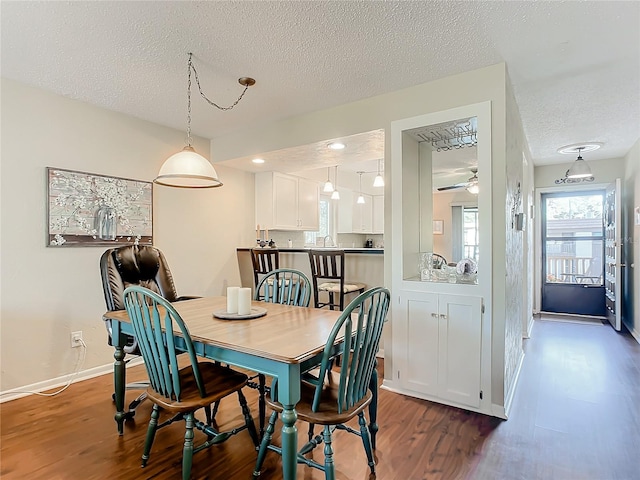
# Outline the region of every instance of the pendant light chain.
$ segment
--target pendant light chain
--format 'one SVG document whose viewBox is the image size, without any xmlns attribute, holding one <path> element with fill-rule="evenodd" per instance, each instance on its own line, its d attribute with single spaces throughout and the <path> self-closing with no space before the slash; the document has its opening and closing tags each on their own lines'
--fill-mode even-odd
<svg viewBox="0 0 640 480">
<path fill-rule="evenodd" d="M 192 53 L 189 53 L 188 68 L 188 85 L 187 98 L 188 102 L 187 121 L 187 135 L 186 142 L 189 147 L 193 146 L 192 145 L 191 128 L 191 80 L 192 58 Z"/>
<path fill-rule="evenodd" d="M 232 105 L 225 107 L 223 107 L 210 100 L 203 92 L 200 84 L 197 70 L 193 64 L 191 58 L 193 53 L 190 53 L 189 56 L 189 81 L 191 69 L 193 70 L 196 82 L 200 95 L 212 106 L 224 111 L 229 110 L 233 108 L 238 104 L 245 94 L 248 88 L 256 82 L 251 79 L 253 81 L 248 81 L 242 82 L 242 78 L 240 83 L 245 86 L 244 90 Z"/>
</svg>

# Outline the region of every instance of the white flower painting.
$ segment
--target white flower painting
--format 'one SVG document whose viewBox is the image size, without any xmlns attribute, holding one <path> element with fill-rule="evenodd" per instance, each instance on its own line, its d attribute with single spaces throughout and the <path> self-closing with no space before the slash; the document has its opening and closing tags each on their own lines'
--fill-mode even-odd
<svg viewBox="0 0 640 480">
<path fill-rule="evenodd" d="M 48 245 L 56 247 L 125 244 L 152 245 L 152 183 L 148 182 L 52 168 L 47 168 L 48 188 Z"/>
</svg>

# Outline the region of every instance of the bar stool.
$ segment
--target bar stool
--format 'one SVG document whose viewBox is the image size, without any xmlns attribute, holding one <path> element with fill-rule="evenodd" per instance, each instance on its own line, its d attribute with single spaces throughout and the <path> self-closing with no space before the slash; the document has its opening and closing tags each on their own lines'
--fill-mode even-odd
<svg viewBox="0 0 640 480">
<path fill-rule="evenodd" d="M 254 274 L 254 289 L 257 289 L 259 282 L 263 276 L 274 270 L 279 269 L 279 250 L 274 248 L 251 248 L 251 256 Z M 262 300 L 262 298 L 255 298 L 258 300 Z"/>
<path fill-rule="evenodd" d="M 314 298 L 315 308 L 322 308 L 327 306 L 333 311 L 337 306 L 340 311 L 344 310 L 344 299 L 346 294 L 355 293 L 359 294 L 364 292 L 366 285 L 358 282 L 345 281 L 344 272 L 345 255 L 343 250 L 318 250 L 312 249 L 308 251 L 309 256 L 314 292 Z M 320 296 L 321 291 L 328 294 L 328 301 L 321 301 Z"/>
</svg>

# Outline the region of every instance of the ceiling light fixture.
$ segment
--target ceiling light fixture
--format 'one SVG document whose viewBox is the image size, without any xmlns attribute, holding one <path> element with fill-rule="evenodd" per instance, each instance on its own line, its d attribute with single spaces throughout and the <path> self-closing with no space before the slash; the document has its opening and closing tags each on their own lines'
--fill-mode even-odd
<svg viewBox="0 0 640 480">
<path fill-rule="evenodd" d="M 261 158 L 254 158 L 256 159 L 252 159 L 252 163 L 257 164 L 264 164 L 265 162 L 265 160 Z"/>
<path fill-rule="evenodd" d="M 378 169 L 377 174 L 374 180 L 373 185 L 375 187 L 384 187 L 384 184 L 385 186 L 383 175 L 382 177 L 380 168 L 381 162 L 381 161 L 379 158 L 378 163 Z"/>
<path fill-rule="evenodd" d="M 566 173 L 566 178 L 584 178 L 591 177 L 592 173 L 590 167 L 582 157 L 581 154 L 582 147 L 578 147 L 578 157 L 574 162 L 571 167 Z"/>
<path fill-rule="evenodd" d="M 331 199 L 334 200 L 338 200 L 340 199 L 340 195 L 337 189 L 338 185 L 337 177 L 338 175 L 338 167 L 336 164 L 335 169 L 335 178 L 334 176 L 335 184 L 335 188 L 331 196 Z"/>
<path fill-rule="evenodd" d="M 328 148 L 332 149 L 333 150 L 341 150 L 345 148 L 347 146 L 343 143 L 339 142 L 332 142 L 328 144 Z"/>
<path fill-rule="evenodd" d="M 470 193 L 476 195 L 479 193 L 479 187 L 477 182 L 466 187 L 466 190 Z"/>
<path fill-rule="evenodd" d="M 154 183 L 173 187 L 192 188 L 209 188 L 222 186 L 216 171 L 211 163 L 205 158 L 197 153 L 192 146 L 191 127 L 191 75 L 192 69 L 201 96 L 211 105 L 221 110 L 230 110 L 241 100 L 249 87 L 255 84 L 255 79 L 248 77 L 242 77 L 237 81 L 245 88 L 236 101 L 230 107 L 222 107 L 208 99 L 202 91 L 196 70 L 192 62 L 192 53 L 188 53 L 188 60 L 187 116 L 187 130 L 186 145 L 183 150 L 169 157 L 162 166 L 157 177 L 154 179 Z"/>
<path fill-rule="evenodd" d="M 334 187 L 330 180 L 330 167 L 327 167 L 327 180 L 324 185 L 323 190 L 323 192 L 329 193 L 334 191 Z"/>
<path fill-rule="evenodd" d="M 359 175 L 359 195 L 357 198 L 357 203 L 360 204 L 364 204 L 365 202 L 364 195 L 363 197 L 362 190 L 362 174 L 365 172 L 361 171 L 360 171 L 356 173 L 360 174 Z"/>
</svg>

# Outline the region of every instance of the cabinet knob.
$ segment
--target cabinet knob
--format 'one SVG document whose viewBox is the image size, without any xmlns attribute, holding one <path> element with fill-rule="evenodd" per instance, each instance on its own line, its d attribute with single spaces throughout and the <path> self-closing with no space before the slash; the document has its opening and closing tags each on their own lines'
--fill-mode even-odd
<svg viewBox="0 0 640 480">
<path fill-rule="evenodd" d="M 445 314 L 440 314 L 440 318 L 445 319 L 447 319 L 447 315 Z"/>
<path fill-rule="evenodd" d="M 431 316 L 434 318 L 438 318 L 438 314 L 436 313 L 431 313 Z"/>
</svg>

